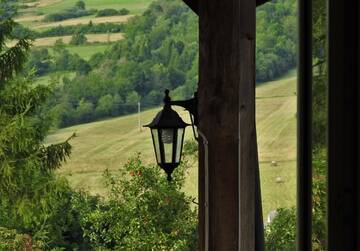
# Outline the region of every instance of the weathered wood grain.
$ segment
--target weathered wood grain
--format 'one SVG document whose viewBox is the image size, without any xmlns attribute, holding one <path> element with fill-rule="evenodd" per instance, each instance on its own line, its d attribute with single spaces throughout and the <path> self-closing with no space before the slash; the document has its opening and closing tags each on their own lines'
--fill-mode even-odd
<svg viewBox="0 0 360 251">
<path fill-rule="evenodd" d="M 209 250 L 219 250 L 224 251 L 243 250 L 250 251 L 255 250 L 255 216 L 256 172 L 258 165 L 255 118 L 255 16 L 256 4 L 255 0 L 228 0 L 224 1 L 210 0 L 199 0 L 200 32 L 200 57 L 199 112 L 200 129 L 206 136 L 209 142 L 209 203 L 210 235 Z M 200 227 L 204 220 L 204 203 L 203 190 L 200 189 Z M 203 151 L 200 151 L 200 178 L 204 170 Z M 201 188 L 205 182 L 201 177 L 199 181 Z M 200 236 L 200 242 L 204 242 L 204 236 Z M 200 249 L 204 251 L 204 246 L 200 244 Z M 201 230 L 199 234 L 203 235 L 205 231 Z"/>
</svg>

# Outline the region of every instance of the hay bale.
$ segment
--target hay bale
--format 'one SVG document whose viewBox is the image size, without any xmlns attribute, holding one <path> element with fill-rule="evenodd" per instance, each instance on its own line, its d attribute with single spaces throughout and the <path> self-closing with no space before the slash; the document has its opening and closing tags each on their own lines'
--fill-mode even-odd
<svg viewBox="0 0 360 251">
<path fill-rule="evenodd" d="M 276 183 L 284 183 L 284 179 L 283 178 L 279 176 L 280 177 L 276 177 Z"/>
<path fill-rule="evenodd" d="M 271 161 L 271 166 L 278 166 L 278 165 L 277 161 Z"/>
</svg>

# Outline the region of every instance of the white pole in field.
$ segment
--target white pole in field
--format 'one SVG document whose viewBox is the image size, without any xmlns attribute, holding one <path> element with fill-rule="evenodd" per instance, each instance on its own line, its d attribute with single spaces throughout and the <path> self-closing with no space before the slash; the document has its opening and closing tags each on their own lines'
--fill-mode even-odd
<svg viewBox="0 0 360 251">
<path fill-rule="evenodd" d="M 139 100 L 138 105 L 138 121 L 139 131 L 141 132 L 142 131 L 141 124 L 141 104 Z"/>
</svg>

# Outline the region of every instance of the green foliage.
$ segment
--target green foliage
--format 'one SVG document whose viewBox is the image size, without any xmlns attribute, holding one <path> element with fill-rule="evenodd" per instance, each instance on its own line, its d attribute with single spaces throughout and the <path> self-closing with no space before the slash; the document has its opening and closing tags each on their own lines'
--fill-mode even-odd
<svg viewBox="0 0 360 251">
<path fill-rule="evenodd" d="M 326 145 L 327 108 L 327 70 L 326 59 L 327 57 L 326 52 L 327 24 L 326 0 L 315 0 L 313 4 L 314 4 L 313 24 L 314 44 L 314 63 L 313 94 L 313 141 L 314 145 L 320 147 Z"/>
<path fill-rule="evenodd" d="M 320 148 L 315 151 L 313 163 L 314 170 L 313 183 L 313 202 L 313 235 L 312 237 L 313 241 L 313 251 L 324 251 L 326 246 L 326 224 L 327 202 L 327 161 L 326 152 L 325 148 Z"/>
<path fill-rule="evenodd" d="M 55 43 L 55 45 L 53 48 L 54 53 L 51 56 L 47 48 L 43 48 L 33 49 L 30 54 L 29 59 L 25 65 L 25 69 L 27 72 L 32 71 L 38 76 L 42 76 L 49 73 L 59 71 L 74 71 L 81 75 L 87 74 L 91 69 L 90 65 L 86 61 L 76 54 L 72 54 L 66 49 L 64 44 L 60 40 Z"/>
<path fill-rule="evenodd" d="M 261 82 L 271 80 L 282 75 L 283 74 L 296 66 L 296 54 L 297 32 L 296 26 L 297 22 L 296 13 L 296 0 L 277 0 L 268 3 L 262 6 L 257 9 L 257 30 L 256 39 L 257 43 L 256 48 L 256 79 Z"/>
<path fill-rule="evenodd" d="M 313 165 L 314 169 L 313 182 L 313 194 L 312 198 L 313 210 L 313 234 L 312 238 L 313 242 L 313 250 L 318 251 L 324 251 L 326 244 L 326 208 L 327 204 L 326 195 L 326 153 L 325 149 L 317 149 L 313 155 Z M 279 208 L 277 212 L 276 216 L 270 224 L 265 228 L 266 250 L 270 251 L 285 250 L 295 250 L 296 230 L 296 208 Z"/>
<path fill-rule="evenodd" d="M 119 15 L 127 15 L 131 12 L 128 10 L 129 9 L 123 8 L 118 11 L 119 13 Z"/>
<path fill-rule="evenodd" d="M 103 10 L 99 10 L 96 15 L 98 17 L 111 16 L 115 16 L 119 15 L 119 12 L 117 10 L 113 9 L 101 9 Z"/>
<path fill-rule="evenodd" d="M 16 230 L 11 230 L 4 228 L 0 227 L 0 250 L 19 250 L 23 248 L 24 248 L 25 243 L 24 236 L 20 234 L 18 234 Z"/>
<path fill-rule="evenodd" d="M 51 57 L 47 49 L 43 48 L 38 48 L 40 49 L 33 49 L 31 52 L 25 68 L 29 71 L 34 70 L 36 75 L 41 76 L 46 74 L 50 72 L 51 70 L 52 64 Z M 57 46 L 60 46 L 59 42 Z"/>
<path fill-rule="evenodd" d="M 89 239 L 93 248 L 97 250 L 178 250 L 184 251 L 189 250 L 196 250 L 197 244 L 197 213 L 191 209 L 191 198 L 187 197 L 181 190 L 185 179 L 184 175 L 185 165 L 178 168 L 173 181 L 169 183 L 159 167 L 144 166 L 138 156 L 129 160 L 127 164 L 121 169 L 117 175 L 105 171 L 104 175 L 109 191 L 109 199 L 95 202 L 91 197 L 81 197 L 73 204 L 78 206 L 81 213 L 81 221 L 85 237 Z"/>
<path fill-rule="evenodd" d="M 189 140 L 184 142 L 183 150 L 183 154 L 186 155 L 190 156 L 192 155 L 196 155 L 198 152 L 198 142 L 194 140 Z"/>
<path fill-rule="evenodd" d="M 72 36 L 70 43 L 72 45 L 82 45 L 86 43 L 87 42 L 87 38 L 86 38 L 85 34 L 84 34 L 80 32 L 76 33 Z"/>
<path fill-rule="evenodd" d="M 98 11 L 96 10 L 90 9 L 92 10 L 86 10 L 85 7 L 85 3 L 82 1 L 78 1 L 75 5 L 74 7 L 55 13 L 49 14 L 44 17 L 43 21 L 48 22 L 55 22 L 73 18 L 78 18 L 80 17 L 92 15 L 96 13 Z"/>
<path fill-rule="evenodd" d="M 128 102 L 130 94 L 141 99 L 142 107 L 150 107 L 158 105 L 162 101 L 163 89 L 167 88 L 173 91 L 174 98 L 183 99 L 191 97 L 196 89 L 198 81 L 198 24 L 197 16 L 190 11 L 183 3 L 173 0 L 157 0 L 152 3 L 143 15 L 132 18 L 125 27 L 126 38 L 116 44 L 109 50 L 102 54 L 96 54 L 89 60 L 93 72 L 87 76 L 79 76 L 72 80 L 72 86 L 59 87 L 57 94 L 50 104 L 58 104 L 53 113 L 60 125 L 65 126 L 76 124 L 83 120 L 78 117 L 77 107 L 82 99 L 92 104 L 94 112 L 88 119 L 92 121 L 111 116 L 115 116 L 136 111 L 136 102 Z M 258 11 L 257 68 L 257 80 L 262 81 L 272 79 L 282 74 L 295 66 L 296 58 L 295 54 L 296 32 L 296 10 L 295 1 L 278 0 L 260 7 Z M 72 65 L 69 54 L 64 54 L 55 59 L 56 67 L 50 68 L 56 70 L 71 70 L 75 67 L 66 67 L 67 62 Z M 108 95 L 117 98 L 117 102 L 110 102 L 108 96 L 106 108 L 101 98 Z M 83 75 L 91 69 L 83 62 Z M 69 32 L 64 28 L 57 27 L 56 32 Z M 89 30 L 96 25 L 88 24 Z M 102 12 L 108 12 L 107 8 Z M 112 103 L 112 108 L 108 107 Z"/>
<path fill-rule="evenodd" d="M 25 59 L 30 47 L 31 41 L 29 37 L 21 38 L 16 44 L 16 45 L 8 49 L 6 49 L 5 43 L 7 39 L 11 39 L 13 27 L 15 26 L 15 22 L 11 20 L 9 15 L 9 19 L 3 19 L 1 18 L 7 16 L 7 13 L 12 12 L 12 9 L 6 5 L 6 1 L 1 1 L 0 8 L 0 70 L 0 89 L 3 88 L 4 82 L 12 78 L 15 73 L 19 72 L 22 68 L 22 63 Z"/>
<path fill-rule="evenodd" d="M 50 28 L 43 31 L 31 31 L 34 37 L 39 38 L 44 37 L 63 36 L 68 35 L 72 35 L 76 33 L 90 34 L 111 33 L 115 33 L 122 32 L 124 29 L 124 24 L 109 23 L 105 23 L 93 24 L 89 22 L 89 24 L 78 25 L 64 26 L 59 26 Z"/>
<path fill-rule="evenodd" d="M 86 9 L 86 5 L 85 5 L 84 1 L 80 0 L 81 1 L 77 1 L 75 5 L 76 8 L 84 10 Z"/>
<path fill-rule="evenodd" d="M 42 110 L 42 106 L 51 91 L 47 86 L 33 86 L 32 77 L 13 76 L 23 65 L 27 50 L 29 45 L 26 39 L 22 40 L 14 48 L 6 49 L 2 42 L 9 38 L 15 24 L 10 19 L 0 23 L 0 27 L 4 32 L 0 32 L 0 65 L 7 65 L 1 69 L 0 110 L 0 226 L 10 230 L 0 229 L 0 245 L 5 245 L 9 248 L 17 248 L 21 244 L 19 235 L 24 234 L 25 246 L 44 249 L 48 249 L 57 245 L 67 246 L 67 242 L 73 243 L 73 236 L 69 236 L 66 232 L 77 233 L 81 235 L 75 237 L 78 243 L 82 243 L 81 230 L 75 220 L 76 216 L 68 205 L 73 192 L 66 181 L 55 177 L 54 170 L 58 169 L 70 154 L 71 150 L 69 140 L 57 144 L 46 146 L 43 143 L 50 126 L 49 117 Z M 7 56 L 10 51 L 11 61 Z"/>
<path fill-rule="evenodd" d="M 96 15 L 98 17 L 109 16 L 126 15 L 127 15 L 131 12 L 128 9 L 124 8 L 119 10 L 113 9 L 103 9 L 98 11 Z"/>
<path fill-rule="evenodd" d="M 197 58 L 198 48 L 196 23 L 198 18 L 186 7 L 182 3 L 175 1 L 166 1 L 162 0 L 157 3 L 162 5 L 161 9 L 154 3 L 145 14 L 135 18 L 127 24 L 126 39 L 118 43 L 105 54 L 96 54 L 89 61 L 93 70 L 91 74 L 73 79 L 71 84 L 60 87 L 55 98 L 50 104 L 60 104 L 55 109 L 54 115 L 62 126 L 75 124 L 81 121 L 76 111 L 82 99 L 92 103 L 95 111 L 91 116 L 92 121 L 103 117 L 120 115 L 136 111 L 137 102 L 141 99 L 142 107 L 151 107 L 161 103 L 163 94 L 163 88 L 177 89 L 186 84 L 187 88 L 182 88 L 181 97 L 191 97 L 197 85 Z M 112 107 L 105 107 L 103 97 L 108 95 L 107 106 L 112 103 Z M 56 67 L 57 69 L 64 68 L 67 60 L 62 60 L 63 67 Z M 115 101 L 110 102 L 110 95 Z M 55 60 L 56 64 L 60 64 L 59 60 Z M 65 59 L 65 54 L 60 57 Z M 60 105 L 64 109 L 58 109 Z"/>
<path fill-rule="evenodd" d="M 266 250 L 269 251 L 275 251 L 282 250 L 287 251 L 296 250 L 295 240 L 296 240 L 296 208 L 287 209 L 285 208 L 281 208 L 276 211 L 276 216 L 273 220 L 270 225 L 265 228 Z"/>
</svg>

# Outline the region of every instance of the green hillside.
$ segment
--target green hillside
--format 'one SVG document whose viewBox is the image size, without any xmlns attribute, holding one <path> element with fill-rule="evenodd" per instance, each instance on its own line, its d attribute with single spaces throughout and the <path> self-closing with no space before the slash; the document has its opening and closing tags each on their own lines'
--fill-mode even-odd
<svg viewBox="0 0 360 251">
<path fill-rule="evenodd" d="M 96 0 L 84 0 L 85 4 L 90 8 L 101 10 L 100 9 L 112 8 L 116 9 L 125 8 L 129 9 L 132 13 L 139 13 L 146 9 L 146 8 L 152 0 L 100 0 L 102 1 Z M 54 13 L 61 10 L 74 6 L 77 0 L 70 0 L 54 1 L 46 0 L 49 2 L 53 2 L 46 5 L 37 9 L 42 12 L 47 14 Z M 45 0 L 42 1 L 45 2 Z"/>
<path fill-rule="evenodd" d="M 263 84 L 257 88 L 257 123 L 263 197 L 265 213 L 281 206 L 291 206 L 295 204 L 295 188 L 296 132 L 296 79 L 293 73 L 285 78 Z M 55 143 L 65 139 L 76 131 L 77 137 L 71 141 L 73 153 L 71 158 L 58 173 L 66 176 L 74 187 L 86 189 L 94 193 L 104 194 L 102 174 L 105 169 L 116 171 L 126 162 L 129 157 L 140 151 L 145 163 L 154 163 L 154 156 L 149 131 L 145 129 L 139 130 L 137 113 L 129 116 L 125 116 L 97 122 L 79 125 L 59 130 L 51 134 L 48 138 L 48 143 Z M 196 196 L 197 190 L 197 164 L 193 162 L 193 166 L 190 171 L 185 189 L 187 193 Z M 145 124 L 151 120 L 160 108 L 145 111 L 141 113 L 141 123 Z M 188 128 L 186 138 L 192 138 L 192 132 Z M 187 113 L 179 110 L 183 117 L 187 120 Z M 271 161 L 276 161 L 278 166 L 272 166 Z"/>
</svg>

